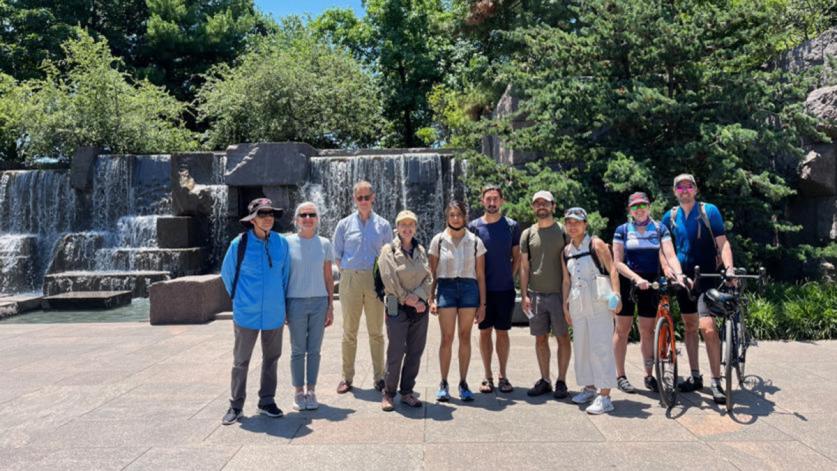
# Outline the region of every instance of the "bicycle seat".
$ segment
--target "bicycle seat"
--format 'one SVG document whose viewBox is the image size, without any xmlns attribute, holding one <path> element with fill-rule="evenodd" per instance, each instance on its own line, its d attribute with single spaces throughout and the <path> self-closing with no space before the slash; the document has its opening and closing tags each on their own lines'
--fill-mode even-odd
<svg viewBox="0 0 837 471">
<path fill-rule="evenodd" d="M 735 295 L 720 292 L 719 290 L 713 288 L 707 291 L 704 296 L 705 302 L 709 311 L 716 315 L 727 315 L 733 312 L 738 299 Z"/>
</svg>

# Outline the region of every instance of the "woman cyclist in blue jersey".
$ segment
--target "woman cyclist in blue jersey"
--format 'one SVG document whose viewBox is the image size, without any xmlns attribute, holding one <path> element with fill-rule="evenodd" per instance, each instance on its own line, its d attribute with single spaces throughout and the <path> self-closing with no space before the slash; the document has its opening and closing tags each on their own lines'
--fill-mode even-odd
<svg viewBox="0 0 837 471">
<path fill-rule="evenodd" d="M 626 377 L 625 364 L 628 337 L 632 327 L 634 312 L 637 311 L 641 350 L 644 363 L 645 375 L 644 383 L 647 389 L 657 391 L 656 379 L 652 376 L 654 326 L 659 298 L 657 291 L 649 290 L 650 284 L 662 274 L 661 260 L 668 263 L 674 273 L 682 274 L 677 281 L 683 284 L 682 271 L 673 246 L 670 233 L 666 226 L 650 218 L 650 201 L 645 193 L 637 192 L 629 196 L 628 207 L 630 215 L 629 221 L 616 228 L 613 241 L 613 252 L 617 270 L 620 275 L 620 288 L 623 308 L 617 317 L 613 340 L 614 355 L 616 360 L 618 389 L 626 393 L 636 393 L 635 389 Z M 632 285 L 636 285 L 635 300 L 631 296 Z"/>
</svg>

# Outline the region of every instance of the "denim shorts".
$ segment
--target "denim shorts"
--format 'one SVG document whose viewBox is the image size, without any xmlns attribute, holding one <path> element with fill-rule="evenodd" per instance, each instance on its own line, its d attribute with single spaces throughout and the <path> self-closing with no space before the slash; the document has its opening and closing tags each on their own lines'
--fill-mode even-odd
<svg viewBox="0 0 837 471">
<path fill-rule="evenodd" d="M 443 278 L 438 280 L 437 285 L 436 299 L 438 308 L 478 308 L 480 304 L 479 286 L 476 279 L 468 278 Z"/>
</svg>

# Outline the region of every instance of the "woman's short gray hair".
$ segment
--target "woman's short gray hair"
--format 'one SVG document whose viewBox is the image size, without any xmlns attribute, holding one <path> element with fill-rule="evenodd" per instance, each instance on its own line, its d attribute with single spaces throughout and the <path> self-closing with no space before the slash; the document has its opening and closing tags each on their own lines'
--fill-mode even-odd
<svg viewBox="0 0 837 471">
<path fill-rule="evenodd" d="M 301 230 L 301 226 L 298 224 L 298 220 L 300 213 L 301 208 L 309 205 L 313 207 L 314 211 L 317 215 L 317 219 L 315 222 L 315 233 L 319 227 L 320 221 L 320 213 L 319 209 L 315 203 L 311 201 L 305 201 L 296 206 L 294 213 L 293 219 L 293 223 L 297 230 Z"/>
</svg>

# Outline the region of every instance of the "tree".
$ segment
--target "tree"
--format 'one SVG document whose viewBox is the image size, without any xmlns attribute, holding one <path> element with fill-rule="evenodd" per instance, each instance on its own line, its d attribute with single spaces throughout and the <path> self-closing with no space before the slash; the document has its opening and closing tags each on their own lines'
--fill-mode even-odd
<svg viewBox="0 0 837 471">
<path fill-rule="evenodd" d="M 505 34 L 517 44 L 505 77 L 521 92 L 521 114 L 533 125 L 513 132 L 501 122 L 496 124 L 514 148 L 537 150 L 548 156 L 540 165 L 560 170 L 562 175 L 597 191 L 587 194 L 583 205 L 589 210 L 597 210 L 609 221 L 608 232 L 625 219 L 624 200 L 631 191 L 644 190 L 656 196 L 656 216 L 675 203 L 670 189 L 673 176 L 684 171 L 696 174 L 703 197 L 720 205 L 734 234 L 733 242 L 741 263 L 746 265 L 754 256 L 766 257 L 782 233 L 795 228 L 781 217 L 786 198 L 795 192 L 788 182 L 803 150 L 798 146 L 803 137 L 816 134 L 813 119 L 806 115 L 801 104 L 811 84 L 810 79 L 764 68 L 780 48 L 775 39 L 788 31 L 766 2 L 704 1 L 587 0 L 569 3 L 573 21 L 555 26 L 540 24 L 517 28 Z"/>
<path fill-rule="evenodd" d="M 422 143 L 417 133 L 422 129 L 430 125 L 432 116 L 427 99 L 434 85 L 439 84 L 444 76 L 447 56 L 453 39 L 452 16 L 442 0 L 365 0 L 366 16 L 359 21 L 350 10 L 331 9 L 327 11 L 312 24 L 319 34 L 328 38 L 334 43 L 348 48 L 355 56 L 375 72 L 384 100 L 384 115 L 388 121 L 388 130 L 381 145 L 414 147 Z"/>
<path fill-rule="evenodd" d="M 39 0 L 0 0 L 0 71 L 11 75 L 18 80 L 24 80 L 45 77 L 40 65 L 47 60 L 57 63 L 63 58 L 62 43 L 74 37 L 74 27 L 80 27 L 107 39 L 114 55 L 124 58 L 127 63 L 131 63 L 139 43 L 144 34 L 148 10 L 145 0 L 63 0 L 59 2 Z"/>
<path fill-rule="evenodd" d="M 191 101 L 202 82 L 201 78 L 213 65 L 232 62 L 237 56 L 245 51 L 248 39 L 251 35 L 260 36 L 275 30 L 272 20 L 256 12 L 252 0 L 215 0 L 211 1 L 177 0 L 147 0 L 148 10 L 147 27 L 136 58 L 130 64 L 136 71 L 136 75 L 147 78 L 155 84 L 163 85 L 180 100 Z"/>
<path fill-rule="evenodd" d="M 145 81 L 133 82 L 127 74 L 119 70 L 124 66 L 121 60 L 112 56 L 106 40 L 96 40 L 81 29 L 76 29 L 77 39 L 70 39 L 62 45 L 65 60 L 60 63 L 49 61 L 45 63 L 46 78 L 24 82 L 18 96 L 25 96 L 24 109 L 20 112 L 21 154 L 28 158 L 43 156 L 70 157 L 78 146 L 92 145 L 107 148 L 114 152 L 149 153 L 169 152 L 193 149 L 196 145 L 191 132 L 184 128 L 181 117 L 185 111 L 184 106 L 162 88 Z"/>
<path fill-rule="evenodd" d="M 279 32 L 260 41 L 233 66 L 221 65 L 214 67 L 207 76 L 207 81 L 198 94 L 200 118 L 209 124 L 206 146 L 215 149 L 239 142 L 284 141 L 288 140 L 303 141 L 318 147 L 348 147 L 370 145 L 379 138 L 381 117 L 380 97 L 373 79 L 346 50 L 332 46 L 320 40 L 296 17 L 285 20 Z"/>
</svg>

